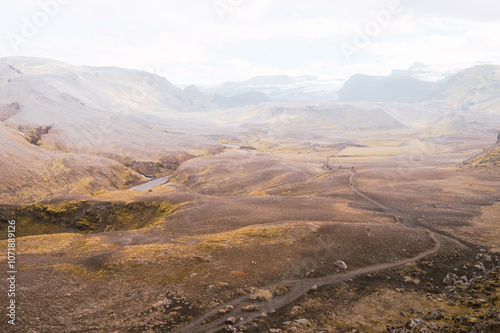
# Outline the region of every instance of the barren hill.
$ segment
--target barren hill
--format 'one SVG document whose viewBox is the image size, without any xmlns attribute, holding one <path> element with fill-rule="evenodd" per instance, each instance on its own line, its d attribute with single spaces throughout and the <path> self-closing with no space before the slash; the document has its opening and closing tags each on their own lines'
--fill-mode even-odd
<svg viewBox="0 0 500 333">
<path fill-rule="evenodd" d="M 500 173 L 500 132 L 499 134 L 497 143 L 493 147 L 489 149 L 484 153 L 470 159 L 466 161 L 460 165 L 461 167 L 478 169 L 479 171 L 496 174 Z"/>
</svg>

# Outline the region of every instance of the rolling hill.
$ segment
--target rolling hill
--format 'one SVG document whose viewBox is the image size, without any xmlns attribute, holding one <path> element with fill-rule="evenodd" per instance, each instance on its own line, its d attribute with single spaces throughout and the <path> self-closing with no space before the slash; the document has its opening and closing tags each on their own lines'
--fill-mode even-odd
<svg viewBox="0 0 500 333">
<path fill-rule="evenodd" d="M 478 171 L 490 173 L 495 174 L 500 174 L 500 133 L 498 133 L 498 138 L 496 144 L 485 152 L 469 159 L 461 164 L 460 163 L 460 167 L 469 168 L 473 168 Z"/>
</svg>

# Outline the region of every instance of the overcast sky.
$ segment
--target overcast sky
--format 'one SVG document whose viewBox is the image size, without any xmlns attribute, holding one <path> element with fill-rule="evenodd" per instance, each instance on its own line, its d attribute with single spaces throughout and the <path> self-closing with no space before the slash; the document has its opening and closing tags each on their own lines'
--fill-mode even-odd
<svg viewBox="0 0 500 333">
<path fill-rule="evenodd" d="M 253 76 L 281 74 L 298 75 L 308 74 L 328 78 L 345 78 L 354 73 L 385 75 L 395 68 L 407 68 L 416 62 L 431 64 L 455 64 L 483 62 L 500 63 L 500 1 L 496 0 L 351 0 L 127 0 L 115 1 L 101 0 L 15 0 L 0 3 L 0 57 L 17 55 L 43 57 L 79 65 L 112 66 L 140 69 L 160 74 L 176 84 L 207 83 L 247 79 Z"/>
</svg>

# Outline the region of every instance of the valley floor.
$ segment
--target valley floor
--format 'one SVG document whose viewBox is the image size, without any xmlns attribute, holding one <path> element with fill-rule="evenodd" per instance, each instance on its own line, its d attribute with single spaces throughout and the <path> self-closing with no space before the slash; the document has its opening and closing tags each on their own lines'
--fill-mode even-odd
<svg viewBox="0 0 500 333">
<path fill-rule="evenodd" d="M 31 204 L 1 207 L 3 213 L 18 221 L 18 261 L 17 331 L 34 332 L 383 332 L 416 332 L 425 328 L 437 332 L 498 332 L 500 319 L 498 262 L 500 249 L 500 176 L 457 166 L 457 156 L 355 157 L 329 153 L 267 152 L 242 150 L 235 147 L 217 155 L 194 158 L 183 162 L 164 184 L 141 191 L 113 191 L 91 196 L 77 195 Z M 1 258 L 3 267 L 7 260 L 5 256 Z M 8 247 L 5 239 L 0 246 Z"/>
</svg>

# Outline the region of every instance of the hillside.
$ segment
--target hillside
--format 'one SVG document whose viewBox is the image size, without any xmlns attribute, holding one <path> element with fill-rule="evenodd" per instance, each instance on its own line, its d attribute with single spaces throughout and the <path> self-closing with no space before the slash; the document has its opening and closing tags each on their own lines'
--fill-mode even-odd
<svg viewBox="0 0 500 333">
<path fill-rule="evenodd" d="M 191 100 L 181 89 L 175 86 L 164 78 L 155 74 L 142 71 L 110 67 L 100 67 L 78 66 L 41 58 L 21 57 L 7 57 L 0 59 L 0 63 L 5 63 L 21 71 L 24 75 L 22 81 L 35 79 L 41 81 L 54 88 L 61 93 L 70 95 L 90 107 L 98 109 L 124 113 L 137 113 L 157 111 L 194 111 Z"/>
<path fill-rule="evenodd" d="M 449 79 L 442 88 L 435 98 L 442 101 L 441 105 L 458 110 L 469 112 L 479 112 L 498 113 L 498 109 L 494 107 L 500 100 L 500 66 L 490 65 L 481 65 L 472 67 L 461 71 Z"/>
<path fill-rule="evenodd" d="M 143 177 L 118 162 L 106 158 L 84 155 L 50 151 L 29 143 L 23 135 L 3 125 L 0 125 L 0 168 L 1 172 L 0 183 L 0 203 L 32 202 L 48 196 L 59 196 L 69 194 L 93 193 L 102 190 L 114 190 L 121 189 L 144 180 Z"/>
<path fill-rule="evenodd" d="M 400 102 L 411 103 L 423 101 L 431 97 L 435 90 L 439 87 L 438 83 L 422 81 L 416 79 L 409 75 L 403 74 L 393 74 L 386 77 L 376 77 L 364 75 L 355 75 L 348 79 L 342 88 L 339 92 L 339 101 L 365 101 L 388 102 Z"/>
<path fill-rule="evenodd" d="M 118 189 L 130 184 L 145 180 L 139 173 L 151 177 L 159 177 L 172 173 L 180 163 L 196 154 L 203 154 L 221 145 L 201 135 L 201 129 L 214 124 L 205 115 L 196 115 L 188 97 L 166 80 L 144 72 L 116 69 L 95 69 L 87 67 L 69 65 L 44 59 L 16 57 L 0 59 L 0 136 L 2 144 L 2 198 L 14 197 L 20 200 L 29 200 L 68 192 L 91 193 L 104 189 Z M 119 98 L 126 98 L 136 90 L 144 92 L 134 105 Z M 147 77 L 159 79 L 158 87 L 146 87 L 140 84 Z"/>
<path fill-rule="evenodd" d="M 408 70 L 395 70 L 387 76 L 352 75 L 338 92 L 340 101 L 362 101 L 414 103 L 419 102 L 435 107 L 464 111 L 495 112 L 490 109 L 499 101 L 500 66 L 494 65 L 479 65 L 469 68 L 456 71 L 447 75 L 437 76 L 435 81 L 427 81 L 423 79 L 430 75 L 421 69 L 426 67 L 415 65 Z"/>
<path fill-rule="evenodd" d="M 460 166 L 466 168 L 473 168 L 478 171 L 490 173 L 495 174 L 500 174 L 500 135 L 499 133 L 497 144 L 486 152 L 470 159 L 461 164 Z"/>
<path fill-rule="evenodd" d="M 154 160 L 165 154 L 178 153 L 179 145 L 176 141 L 183 140 L 184 150 L 198 150 L 210 143 L 194 134 L 189 137 L 166 131 L 175 128 L 176 132 L 184 128 L 196 131 L 196 125 L 192 124 L 192 120 L 179 112 L 169 112 L 162 118 L 154 118 L 150 115 L 116 113 L 105 109 L 98 109 L 88 105 L 74 96 L 61 91 L 45 76 L 21 75 L 11 79 L 8 83 L 0 84 L 0 117 L 2 124 L 22 133 L 33 143 L 47 149 L 57 151 L 95 154 L 106 157 L 118 156 L 120 158 L 129 158 L 143 160 Z M 207 122 L 206 118 L 199 116 L 197 122 L 198 126 Z M 100 94 L 99 90 L 86 85 L 86 88 Z"/>
</svg>

